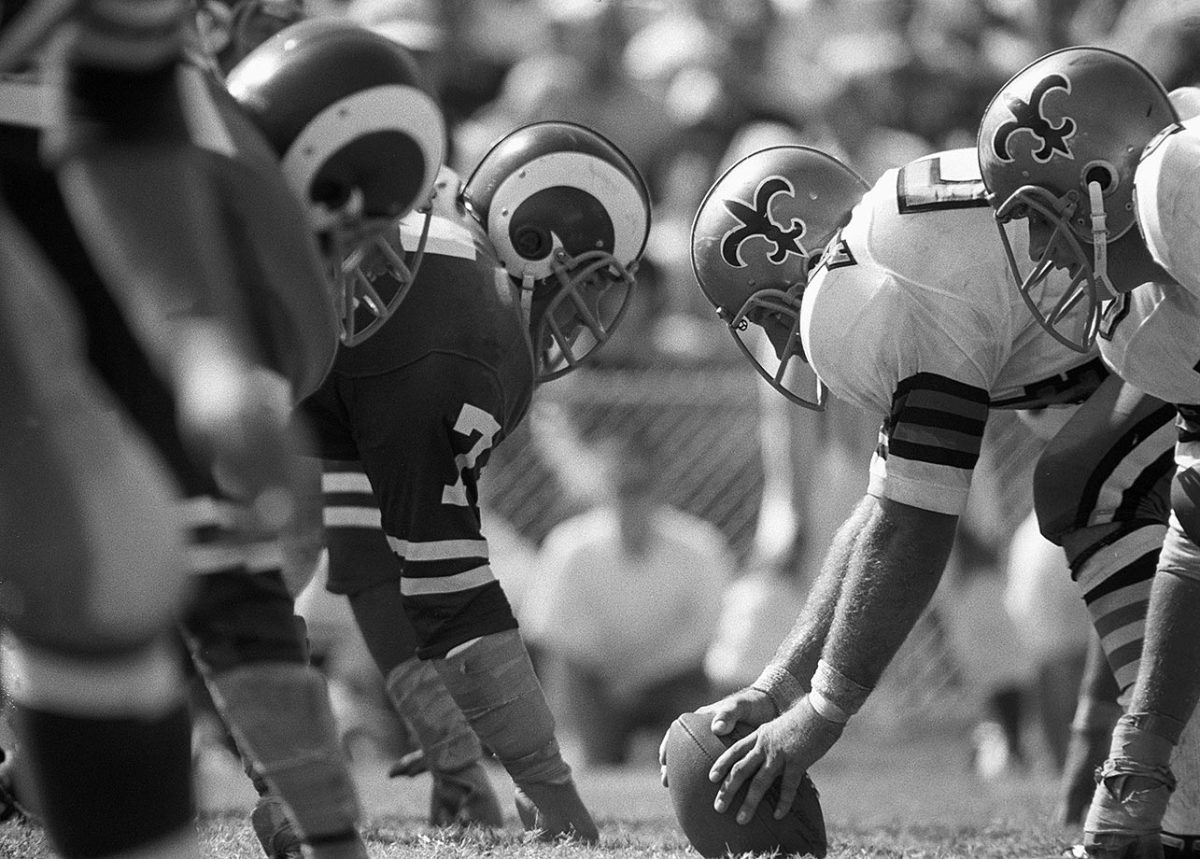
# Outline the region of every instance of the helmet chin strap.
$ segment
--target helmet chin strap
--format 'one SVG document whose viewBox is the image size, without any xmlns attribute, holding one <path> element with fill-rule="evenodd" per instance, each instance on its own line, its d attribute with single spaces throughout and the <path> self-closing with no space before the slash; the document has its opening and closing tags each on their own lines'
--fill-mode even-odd
<svg viewBox="0 0 1200 859">
<path fill-rule="evenodd" d="M 532 298 L 536 281 L 532 273 L 526 272 L 522 277 L 519 289 L 520 297 L 520 306 L 527 325 L 530 323 L 532 311 Z"/>
<path fill-rule="evenodd" d="M 1093 260 L 1093 274 L 1095 282 L 1103 286 L 1111 298 L 1116 298 L 1119 294 L 1110 281 L 1107 270 L 1107 241 L 1108 233 L 1101 184 L 1092 180 L 1088 185 L 1091 214 L 1091 230 L 1094 255 Z"/>
</svg>

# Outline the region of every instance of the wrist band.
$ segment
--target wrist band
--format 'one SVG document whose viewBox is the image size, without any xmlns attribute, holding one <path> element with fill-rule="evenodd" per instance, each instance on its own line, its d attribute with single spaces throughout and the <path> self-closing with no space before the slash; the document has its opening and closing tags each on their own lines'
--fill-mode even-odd
<svg viewBox="0 0 1200 859">
<path fill-rule="evenodd" d="M 804 685 L 790 672 L 779 665 L 768 665 L 750 687 L 767 695 L 775 705 L 778 713 L 782 713 L 807 694 Z"/>
<path fill-rule="evenodd" d="M 839 672 L 826 661 L 820 659 L 813 677 L 810 697 L 826 704 L 830 707 L 829 712 L 844 715 L 843 724 L 860 709 L 872 690 L 852 680 Z M 814 708 L 824 716 L 820 703 L 814 702 Z M 830 721 L 840 721 L 832 717 Z"/>
<path fill-rule="evenodd" d="M 817 690 L 813 689 L 809 692 L 807 699 L 813 710 L 825 720 L 841 725 L 848 723 L 851 714 L 847 713 L 836 704 L 827 698 Z"/>
</svg>

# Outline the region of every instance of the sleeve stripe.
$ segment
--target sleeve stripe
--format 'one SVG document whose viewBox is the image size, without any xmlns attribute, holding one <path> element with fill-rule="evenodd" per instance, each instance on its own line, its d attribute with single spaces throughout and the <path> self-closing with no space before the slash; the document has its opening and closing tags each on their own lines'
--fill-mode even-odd
<svg viewBox="0 0 1200 859">
<path fill-rule="evenodd" d="M 338 506 L 325 506 L 323 520 L 325 528 L 362 528 L 380 531 L 382 527 L 380 510 L 373 506 L 355 506 L 342 505 Z"/>
<path fill-rule="evenodd" d="M 182 46 L 181 25 L 187 12 L 187 4 L 178 0 L 93 0 L 81 22 L 78 40 L 72 49 L 75 59 L 113 69 L 139 70 L 158 67 L 178 57 Z"/>
<path fill-rule="evenodd" d="M 362 493 L 371 494 L 372 490 L 370 483 L 365 473 L 352 471 L 336 472 L 330 472 L 322 473 L 322 488 L 325 493 Z"/>
<path fill-rule="evenodd" d="M 489 566 L 485 564 L 463 572 L 448 576 L 417 578 L 406 576 L 401 579 L 401 593 L 405 596 L 418 596 L 451 593 L 456 593 L 484 586 L 496 580 Z"/>
<path fill-rule="evenodd" d="M 915 393 L 926 396 L 938 393 L 950 395 L 951 398 L 976 404 L 986 410 L 989 403 L 989 394 L 983 389 L 933 373 L 921 372 L 900 381 L 896 389 L 896 398 Z"/>
<path fill-rule="evenodd" d="M 906 421 L 895 428 L 891 436 L 893 446 L 897 442 L 906 443 L 915 447 L 921 446 L 940 447 L 966 454 L 978 454 L 981 445 L 982 425 L 972 431 L 924 426 Z"/>
<path fill-rule="evenodd" d="M 925 445 L 915 445 L 893 439 L 888 446 L 888 455 L 910 460 L 971 470 L 975 467 L 978 459 L 978 451 L 971 453 L 948 450 L 944 448 Z"/>
<path fill-rule="evenodd" d="M 897 386 L 887 427 L 886 456 L 970 470 L 974 468 L 978 460 L 987 419 L 989 400 L 986 390 L 930 373 L 918 373 L 901 381 Z"/>
<path fill-rule="evenodd" d="M 451 560 L 468 557 L 489 558 L 487 540 L 474 540 L 466 539 L 420 542 L 413 542 L 388 535 L 388 542 L 394 553 L 406 560 L 418 562 Z"/>
</svg>

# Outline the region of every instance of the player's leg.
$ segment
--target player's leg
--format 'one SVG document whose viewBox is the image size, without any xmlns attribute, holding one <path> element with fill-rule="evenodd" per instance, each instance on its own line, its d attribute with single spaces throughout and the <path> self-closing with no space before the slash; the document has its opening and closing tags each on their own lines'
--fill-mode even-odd
<svg viewBox="0 0 1200 859">
<path fill-rule="evenodd" d="M 282 827 L 279 809 L 285 810 L 306 858 L 335 859 L 367 856 L 357 829 L 359 810 L 357 792 L 338 738 L 325 679 L 309 662 L 301 622 L 293 613 L 293 602 L 278 567 L 252 572 L 241 567 L 209 569 L 197 577 L 196 598 L 182 622 L 185 639 L 218 709 L 234 737 L 248 768 L 264 798 L 253 819 L 269 856 L 299 856 Z M 203 546 L 193 546 L 195 559 L 201 555 Z"/>
<path fill-rule="evenodd" d="M 491 570 L 478 507 L 478 476 L 502 427 L 494 415 L 502 412 L 494 383 L 472 363 L 436 353 L 392 376 L 357 380 L 356 397 L 372 406 L 359 414 L 355 424 L 363 464 L 379 499 L 383 525 L 392 551 L 402 562 L 401 594 L 418 642 L 417 657 L 431 662 L 478 737 L 507 770 L 517 786 L 517 799 L 523 822 L 549 840 L 564 834 L 594 843 L 599 833 L 579 794 L 558 746 L 553 718 L 505 593 Z"/>
<path fill-rule="evenodd" d="M 133 436 L 98 392 L 99 383 L 83 369 L 75 321 L 15 223 L 0 211 L 0 364 L 0 399 L 0 448 L 6 455 L 0 482 L 8 523 L 0 532 L 7 580 L 0 610 L 11 635 L 5 661 L 5 688 L 15 705 L 15 726 L 35 795 L 29 800 L 46 826 L 51 843 L 65 856 L 196 857 L 190 766 L 190 730 L 182 684 L 168 634 L 182 594 L 184 564 L 165 473 L 144 442 Z"/>
<path fill-rule="evenodd" d="M 1125 699 L 1137 675 L 1146 627 L 1146 609 L 1168 517 L 1171 478 L 1174 472 L 1174 409 L 1111 377 L 1079 410 L 1048 447 L 1036 471 L 1035 494 L 1042 533 L 1065 548 L 1073 577 L 1082 590 L 1110 668 Z M 1200 791 L 1175 791 L 1164 822 L 1164 831 L 1185 839 L 1200 831 Z M 1175 753 L 1179 768 L 1189 770 L 1185 782 L 1200 784 L 1200 771 L 1193 771 L 1193 764 L 1200 764 L 1200 755 L 1190 749 L 1200 737 L 1189 731 Z M 1184 782 L 1183 772 L 1175 773 Z"/>
<path fill-rule="evenodd" d="M 1196 784 L 1195 709 L 1200 693 L 1200 629 L 1194 621 L 1200 614 L 1200 549 L 1194 539 L 1200 535 L 1200 497 L 1197 465 L 1200 461 L 1200 413 L 1181 406 L 1176 461 L 1178 468 L 1172 487 L 1173 514 L 1151 593 L 1142 658 L 1128 713 L 1119 720 L 1085 825 L 1085 841 L 1099 855 L 1116 856 L 1129 845 L 1158 838 L 1160 828 L 1167 830 L 1160 836 L 1165 850 L 1191 853 L 1198 841 L 1168 827 L 1165 815 L 1168 799 L 1179 774 L 1178 805 L 1194 807 L 1200 786 Z"/>
<path fill-rule="evenodd" d="M 470 824 L 499 827 L 503 825 L 503 814 L 483 764 L 483 752 L 479 740 L 432 665 L 415 657 L 415 637 L 404 613 L 398 583 L 393 581 L 375 585 L 351 595 L 350 602 L 357 622 L 374 660 L 384 675 L 389 700 L 415 732 L 433 782 L 430 804 L 431 825 Z"/>
<path fill-rule="evenodd" d="M 454 822 L 498 826 L 504 821 L 484 767 L 481 744 L 430 663 L 416 659 L 416 639 L 401 602 L 399 583 L 401 568 L 381 529 L 380 503 L 360 463 L 346 459 L 327 461 L 322 479 L 326 541 L 329 553 L 328 588 L 335 593 L 350 595 L 353 613 L 368 650 L 384 678 L 388 699 L 415 733 L 433 782 L 429 817 L 434 825 Z M 339 456 L 356 457 L 357 433 L 349 433 L 347 416 L 338 396 L 335 377 L 302 406 L 323 451 Z M 383 451 L 400 451 L 380 480 L 405 479 L 395 469 L 408 458 L 410 438 L 399 436 L 392 427 L 409 424 L 392 410 L 405 408 L 404 397 L 385 397 L 391 408 L 379 410 L 380 423 L 370 422 Z"/>
</svg>

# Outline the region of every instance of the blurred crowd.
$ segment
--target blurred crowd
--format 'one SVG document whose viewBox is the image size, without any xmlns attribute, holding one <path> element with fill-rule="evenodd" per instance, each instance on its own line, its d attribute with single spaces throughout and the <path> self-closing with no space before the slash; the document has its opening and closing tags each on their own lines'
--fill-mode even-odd
<svg viewBox="0 0 1200 859">
<path fill-rule="evenodd" d="M 466 174 L 497 137 L 528 122 L 555 118 L 582 122 L 603 133 L 629 154 L 649 183 L 655 210 L 650 246 L 639 272 L 639 302 L 600 359 L 624 365 L 738 361 L 693 282 L 688 254 L 688 231 L 702 195 L 723 168 L 747 153 L 778 143 L 806 143 L 839 156 L 871 183 L 884 171 L 931 151 L 973 145 L 977 122 L 991 94 L 1022 65 L 1050 50 L 1070 44 L 1110 44 L 1147 64 L 1169 88 L 1196 79 L 1200 63 L 1200 4 L 1175 0 L 486 0 L 308 0 L 312 12 L 345 15 L 379 26 L 424 56 L 450 123 L 450 165 Z"/>
</svg>

